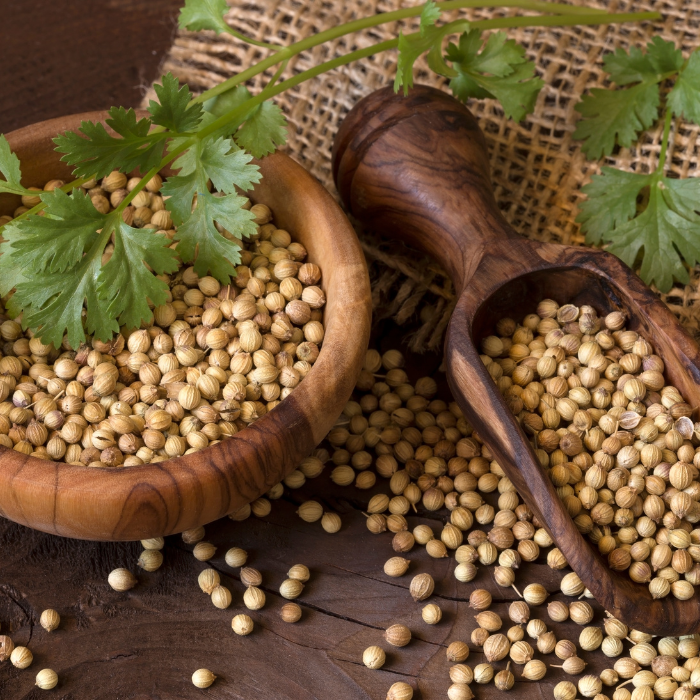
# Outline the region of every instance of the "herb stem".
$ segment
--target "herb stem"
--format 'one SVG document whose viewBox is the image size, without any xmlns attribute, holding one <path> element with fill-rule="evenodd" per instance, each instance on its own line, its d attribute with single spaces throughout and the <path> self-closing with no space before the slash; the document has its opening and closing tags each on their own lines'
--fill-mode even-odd
<svg viewBox="0 0 700 700">
<path fill-rule="evenodd" d="M 281 50 L 258 63 L 201 94 L 191 102 L 200 103 L 225 92 L 265 71 L 282 61 L 314 47 L 347 35 L 387 23 L 411 18 L 421 15 L 423 5 L 417 6 L 371 16 L 352 21 L 329 29 L 301 40 Z M 569 16 L 579 18 L 605 15 L 616 18 L 613 22 L 636 21 L 646 19 L 653 20 L 662 18 L 659 12 L 610 14 L 603 10 L 576 7 L 560 3 L 542 2 L 535 0 L 511 0 L 504 2 L 500 0 L 448 0 L 437 4 L 440 9 L 447 11 L 457 9 L 506 8 L 548 13 L 556 13 L 561 16 Z M 504 20 L 511 20 L 514 18 L 500 18 Z M 579 23 L 575 21 L 570 24 Z"/>
<path fill-rule="evenodd" d="M 667 154 L 670 138 L 670 134 L 672 123 L 672 110 L 667 108 L 665 116 L 661 149 L 659 155 L 659 159 L 657 167 L 655 171 L 655 175 L 662 176 L 664 172 Z"/>
</svg>

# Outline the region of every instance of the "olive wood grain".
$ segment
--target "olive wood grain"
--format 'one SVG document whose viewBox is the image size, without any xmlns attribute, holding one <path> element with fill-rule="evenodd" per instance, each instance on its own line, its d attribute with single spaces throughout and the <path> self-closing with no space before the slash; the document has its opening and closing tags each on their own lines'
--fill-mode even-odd
<svg viewBox="0 0 700 700">
<path fill-rule="evenodd" d="M 549 297 L 560 303 L 590 304 L 603 313 L 618 309 L 629 317 L 628 326 L 650 340 L 666 364 L 666 376 L 692 406 L 700 405 L 700 349 L 664 305 L 621 260 L 603 251 L 524 240 L 515 234 L 501 216 L 492 192 L 485 139 L 472 115 L 463 105 L 439 90 L 418 85 L 406 99 L 387 89 L 377 91 L 356 105 L 340 128 L 334 150 L 334 174 L 343 200 L 354 216 L 384 234 L 404 239 L 436 258 L 451 275 L 459 297 L 447 334 L 446 350 L 449 384 L 466 416 L 491 449 L 500 464 L 594 596 L 607 610 L 634 628 L 660 634 L 694 634 L 700 622 L 700 597 L 683 602 L 671 597 L 653 601 L 647 587 L 612 571 L 581 535 L 556 494 L 552 483 L 537 461 L 531 445 L 508 408 L 479 357 L 476 345 L 484 336 L 494 332 L 495 323 L 505 315 L 517 319 L 534 311 L 539 300 Z"/>
<path fill-rule="evenodd" d="M 0 515 L 17 522 L 53 534 L 96 540 L 135 540 L 178 532 L 216 520 L 265 493 L 293 469 L 324 438 L 350 396 L 363 361 L 369 335 L 371 312 L 369 282 L 364 257 L 351 225 L 325 189 L 299 165 L 283 154 L 274 154 L 258 162 L 264 177 L 252 194 L 252 199 L 271 205 L 277 225 L 288 230 L 308 249 L 309 260 L 317 262 L 323 270 L 322 286 L 327 294 L 324 342 L 313 369 L 289 397 L 255 423 L 229 439 L 200 452 L 155 464 L 123 468 L 98 469 L 39 460 L 4 448 L 0 451 Z M 97 112 L 50 120 L 7 134 L 10 145 L 21 159 L 25 186 L 40 186 L 51 178 L 71 179 L 69 170 L 53 149 L 52 137 L 66 130 L 76 130 L 82 119 L 103 120 L 106 113 Z M 20 201 L 6 196 L 0 200 L 0 214 L 11 213 Z"/>
</svg>

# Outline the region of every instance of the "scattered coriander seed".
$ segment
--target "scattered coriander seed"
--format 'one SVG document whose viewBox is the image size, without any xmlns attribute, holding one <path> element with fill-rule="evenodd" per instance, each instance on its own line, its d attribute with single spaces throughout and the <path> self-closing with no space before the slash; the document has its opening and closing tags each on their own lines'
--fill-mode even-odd
<svg viewBox="0 0 700 700">
<path fill-rule="evenodd" d="M 494 674 L 494 669 L 490 664 L 486 663 L 482 663 L 477 665 L 474 669 L 474 681 L 479 684 L 486 684 L 490 682 L 493 678 Z"/>
<path fill-rule="evenodd" d="M 470 685 L 459 683 L 453 683 L 448 689 L 447 694 L 448 700 L 472 700 L 474 695 L 469 686 Z"/>
<path fill-rule="evenodd" d="M 147 550 L 159 550 L 163 549 L 165 542 L 163 537 L 158 537 L 142 540 L 141 541 L 141 545 Z"/>
<path fill-rule="evenodd" d="M 602 692 L 602 683 L 599 677 L 594 675 L 587 675 L 578 680 L 578 686 L 579 692 L 585 697 L 593 697 Z"/>
<path fill-rule="evenodd" d="M 596 627 L 585 627 L 582 631 L 579 637 L 579 646 L 586 651 L 592 651 L 598 648 L 602 644 L 603 636 L 601 629 Z"/>
<path fill-rule="evenodd" d="M 260 589 L 254 586 L 250 586 L 246 590 L 243 596 L 243 600 L 246 607 L 251 610 L 258 610 L 264 607 L 266 600 L 265 593 Z"/>
<path fill-rule="evenodd" d="M 515 680 L 513 673 L 509 669 L 510 663 L 509 661 L 507 668 L 498 672 L 494 678 L 494 682 L 498 690 L 506 691 L 511 689 L 513 687 Z"/>
<path fill-rule="evenodd" d="M 253 621 L 247 614 L 238 614 L 232 618 L 232 628 L 235 634 L 242 636 L 247 636 L 253 631 L 254 625 Z"/>
<path fill-rule="evenodd" d="M 14 649 L 14 644 L 12 640 L 9 636 L 5 635 L 0 635 L 0 662 L 4 661 L 9 659 Z"/>
<path fill-rule="evenodd" d="M 479 611 L 487 610 L 492 604 L 492 596 L 486 589 L 476 589 L 471 594 L 469 600 L 469 607 Z"/>
<path fill-rule="evenodd" d="M 144 549 L 142 552 L 138 560 L 137 565 L 141 568 L 148 572 L 153 572 L 159 569 L 163 562 L 163 553 L 157 549 Z"/>
<path fill-rule="evenodd" d="M 404 682 L 396 682 L 390 687 L 385 700 L 411 700 L 413 697 L 413 690 L 411 686 Z"/>
<path fill-rule="evenodd" d="M 474 616 L 478 626 L 486 629 L 492 633 L 496 632 L 502 628 L 502 621 L 499 615 L 492 611 L 484 611 Z"/>
<path fill-rule="evenodd" d="M 478 647 L 482 647 L 490 635 L 487 629 L 478 627 L 472 630 L 471 637 L 471 641 L 474 646 Z"/>
<path fill-rule="evenodd" d="M 499 634 L 493 634 L 487 638 L 483 645 L 483 651 L 486 658 L 489 663 L 501 660 L 507 656 L 511 648 L 511 644 L 507 637 L 503 634 L 497 633 Z"/>
<path fill-rule="evenodd" d="M 211 591 L 211 600 L 214 606 L 220 609 L 226 609 L 231 605 L 232 597 L 230 590 L 224 586 L 218 585 Z"/>
<path fill-rule="evenodd" d="M 426 599 L 432 595 L 434 591 L 434 578 L 429 574 L 423 573 L 415 576 L 412 580 L 409 587 L 409 591 L 414 601 L 418 602 Z"/>
<path fill-rule="evenodd" d="M 540 680 L 546 675 L 546 665 L 540 659 L 534 659 L 527 662 L 523 668 L 521 675 L 528 680 L 535 681 Z"/>
<path fill-rule="evenodd" d="M 364 665 L 368 668 L 375 670 L 381 668 L 384 664 L 386 660 L 386 655 L 384 651 L 381 647 L 375 645 L 367 648 L 365 650 L 362 657 Z"/>
<path fill-rule="evenodd" d="M 241 583 L 247 587 L 254 586 L 259 587 L 262 583 L 262 576 L 259 571 L 251 567 L 243 567 L 240 572 L 240 577 Z"/>
<path fill-rule="evenodd" d="M 131 572 L 123 568 L 118 568 L 111 572 L 108 577 L 108 583 L 113 590 L 120 592 L 124 592 L 130 590 L 137 584 L 137 580 Z"/>
<path fill-rule="evenodd" d="M 523 598 L 528 604 L 536 606 L 542 604 L 548 596 L 546 589 L 540 584 L 528 584 L 523 591 Z"/>
<path fill-rule="evenodd" d="M 192 675 L 192 682 L 195 687 L 200 688 L 207 688 L 211 686 L 217 678 L 210 670 L 202 668 L 195 671 Z"/>
<path fill-rule="evenodd" d="M 304 585 L 301 581 L 294 579 L 286 579 L 280 586 L 279 591 L 281 596 L 286 599 L 291 600 L 296 599 L 303 592 Z"/>
<path fill-rule="evenodd" d="M 202 591 L 210 596 L 212 592 L 220 583 L 220 575 L 215 569 L 208 568 L 201 571 L 198 577 L 198 583 Z"/>
<path fill-rule="evenodd" d="M 519 665 L 524 665 L 533 658 L 534 651 L 531 645 L 523 640 L 515 643 L 510 647 L 510 657 L 513 662 Z"/>
<path fill-rule="evenodd" d="M 334 534 L 340 531 L 342 524 L 340 516 L 337 513 L 325 512 L 321 520 L 321 524 L 324 531 L 330 534 Z"/>
<path fill-rule="evenodd" d="M 187 544 L 195 544 L 199 542 L 203 539 L 205 535 L 205 531 L 204 527 L 199 527 L 184 531 L 183 531 L 181 536 L 184 543 Z"/>
<path fill-rule="evenodd" d="M 448 645 L 446 652 L 447 660 L 451 662 L 461 663 L 467 659 L 469 655 L 469 647 L 464 642 L 458 641 L 454 641 Z"/>
<path fill-rule="evenodd" d="M 424 606 L 421 612 L 422 617 L 424 621 L 428 624 L 433 625 L 439 623 L 442 618 L 442 611 L 440 607 L 436 604 L 429 604 Z"/>
<path fill-rule="evenodd" d="M 302 613 L 301 607 L 295 603 L 286 603 L 282 608 L 280 612 L 280 616 L 283 621 L 289 623 L 293 623 L 297 622 L 301 619 Z"/>
<path fill-rule="evenodd" d="M 242 567 L 246 564 L 248 555 L 246 551 L 240 548 L 234 547 L 228 550 L 225 555 L 225 561 L 227 565 L 233 568 Z"/>
<path fill-rule="evenodd" d="M 51 669 L 43 669 L 36 676 L 35 684 L 39 689 L 48 690 L 55 688 L 58 683 L 58 677 L 55 671 Z"/>
<path fill-rule="evenodd" d="M 553 693 L 555 700 L 575 700 L 577 693 L 577 689 L 575 685 L 569 681 L 560 681 L 554 688 Z"/>
<path fill-rule="evenodd" d="M 198 542 L 195 546 L 193 550 L 193 556 L 199 561 L 208 561 L 214 556 L 216 552 L 216 548 L 213 544 L 206 542 Z"/>
<path fill-rule="evenodd" d="M 387 628 L 384 634 L 384 637 L 387 642 L 393 646 L 400 647 L 406 646 L 411 640 L 411 632 L 407 627 L 401 624 L 394 624 Z"/>
<path fill-rule="evenodd" d="M 398 556 L 388 559 L 385 563 L 383 568 L 385 575 L 392 577 L 399 577 L 404 575 L 408 570 L 410 564 L 410 560 Z"/>
<path fill-rule="evenodd" d="M 553 622 L 563 622 L 567 620 L 569 616 L 569 607 L 561 601 L 556 600 L 550 602 L 547 607 L 548 615 Z"/>
<path fill-rule="evenodd" d="M 530 609 L 528 603 L 524 601 L 520 601 L 516 600 L 509 605 L 509 618 L 517 624 L 526 624 L 530 618 Z"/>
<path fill-rule="evenodd" d="M 457 580 L 461 582 L 471 582 L 476 576 L 477 572 L 477 568 L 472 562 L 464 562 L 457 565 L 454 571 L 454 575 Z"/>
<path fill-rule="evenodd" d="M 469 685 L 474 679 L 472 668 L 465 664 L 457 664 L 450 667 L 449 672 L 451 682 Z"/>
<path fill-rule="evenodd" d="M 587 664 L 580 658 L 576 656 L 571 656 L 566 658 L 561 665 L 552 665 L 553 668 L 562 668 L 564 672 L 570 675 L 579 675 L 583 672 Z"/>
<path fill-rule="evenodd" d="M 29 667 L 33 660 L 33 656 L 30 650 L 24 646 L 15 647 L 10 656 L 10 661 L 15 668 L 24 669 Z"/>
<path fill-rule="evenodd" d="M 524 632 L 523 628 L 519 625 L 514 625 L 507 630 L 506 635 L 511 644 L 515 642 L 520 641 L 524 638 Z"/>
<path fill-rule="evenodd" d="M 51 632 L 59 626 L 61 617 L 55 609 L 45 609 L 40 616 L 40 624 L 47 632 Z"/>
<path fill-rule="evenodd" d="M 541 635 L 547 632 L 547 627 L 545 623 L 541 620 L 537 619 L 531 619 L 527 624 L 526 629 L 527 633 L 531 638 L 536 639 Z"/>
<path fill-rule="evenodd" d="M 296 564 L 289 569 L 287 576 L 289 579 L 293 579 L 306 583 L 310 578 L 310 573 L 309 568 L 302 564 Z"/>
</svg>

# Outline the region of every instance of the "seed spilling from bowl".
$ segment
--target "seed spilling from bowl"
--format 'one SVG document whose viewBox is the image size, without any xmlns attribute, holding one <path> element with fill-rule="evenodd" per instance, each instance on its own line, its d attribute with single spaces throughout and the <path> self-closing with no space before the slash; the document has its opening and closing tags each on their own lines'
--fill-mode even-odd
<svg viewBox="0 0 700 700">
<path fill-rule="evenodd" d="M 232 436 L 274 408 L 302 381 L 318 357 L 324 336 L 323 314 L 326 298 L 320 285 L 321 268 L 306 260 L 306 248 L 272 223 L 272 212 L 265 204 L 248 205 L 258 225 L 258 235 L 241 243 L 241 262 L 230 285 L 223 286 L 213 277 L 200 277 L 191 266 L 165 277 L 170 287 L 170 301 L 154 309 L 152 325 L 138 329 L 124 329 L 110 342 L 92 341 L 73 349 L 65 339 L 61 348 L 45 345 L 2 310 L 0 332 L 3 342 L 0 363 L 0 445 L 39 458 L 94 467 L 121 467 L 157 462 L 195 452 Z M 156 175 L 123 214 L 130 225 L 163 234 L 172 240 L 177 233 L 160 193 L 162 179 Z M 118 205 L 138 181 L 115 171 L 98 182 L 83 183 L 96 208 L 105 212 Z M 44 189 L 52 189 L 64 183 L 52 180 Z M 233 235 L 221 228 L 219 233 L 233 241 Z M 107 260 L 113 249 L 111 243 L 104 252 Z"/>
</svg>

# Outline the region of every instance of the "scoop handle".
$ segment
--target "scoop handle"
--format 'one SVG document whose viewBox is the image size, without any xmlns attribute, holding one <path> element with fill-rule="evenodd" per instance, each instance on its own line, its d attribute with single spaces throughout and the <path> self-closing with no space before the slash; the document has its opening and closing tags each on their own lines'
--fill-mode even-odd
<svg viewBox="0 0 700 700">
<path fill-rule="evenodd" d="M 344 203 L 353 216 L 382 234 L 403 240 L 431 255 L 446 269 L 458 291 L 464 288 L 480 259 L 483 248 L 495 239 L 518 238 L 500 214 L 490 182 L 488 154 L 484 135 L 469 110 L 445 92 L 418 84 L 405 96 L 387 88 L 376 91 L 359 102 L 347 115 L 340 128 L 334 144 L 333 163 L 335 181 Z"/>
</svg>

